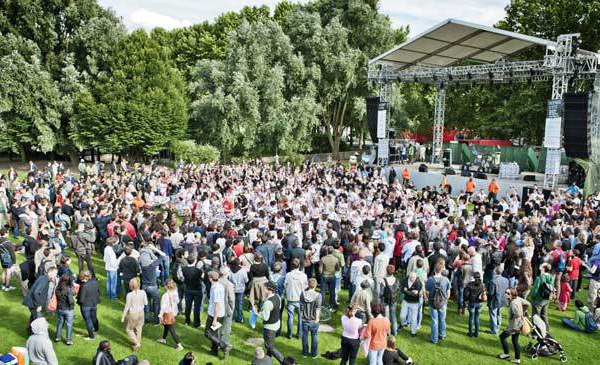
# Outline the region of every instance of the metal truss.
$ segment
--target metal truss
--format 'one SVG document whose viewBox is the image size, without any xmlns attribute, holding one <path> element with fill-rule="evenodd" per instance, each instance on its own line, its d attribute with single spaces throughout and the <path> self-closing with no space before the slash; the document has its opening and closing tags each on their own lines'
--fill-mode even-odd
<svg viewBox="0 0 600 365">
<path fill-rule="evenodd" d="M 445 105 L 445 90 L 441 83 L 438 87 L 437 92 L 435 103 L 434 119 L 433 140 L 433 146 L 431 158 L 431 163 L 442 163 L 443 133 L 444 127 Z"/>
<path fill-rule="evenodd" d="M 595 94 L 600 93 L 600 81 L 597 76 L 599 54 L 579 49 L 579 33 L 560 35 L 555 46 L 548 46 L 543 60 L 523 61 L 509 61 L 501 59 L 491 64 L 482 64 L 442 67 L 421 64 L 404 70 L 398 70 L 389 64 L 383 63 L 370 65 L 368 71 L 368 81 L 380 85 L 380 97 L 385 101 L 389 100 L 391 89 L 384 86 L 396 82 L 416 83 L 438 85 L 435 107 L 432 162 L 441 162 L 445 99 L 445 88 L 455 85 L 466 84 L 485 84 L 547 82 L 552 80 L 552 99 L 562 99 L 572 82 L 576 80 L 595 80 Z M 544 187 L 552 190 L 556 188 L 559 171 L 561 149 L 548 149 L 544 182 Z M 592 143 L 592 159 L 600 164 L 600 150 L 594 147 L 600 147 L 600 113 L 596 112 L 592 117 L 592 135 L 597 136 L 596 143 Z M 600 96 L 595 99 L 596 110 L 600 112 Z"/>
</svg>

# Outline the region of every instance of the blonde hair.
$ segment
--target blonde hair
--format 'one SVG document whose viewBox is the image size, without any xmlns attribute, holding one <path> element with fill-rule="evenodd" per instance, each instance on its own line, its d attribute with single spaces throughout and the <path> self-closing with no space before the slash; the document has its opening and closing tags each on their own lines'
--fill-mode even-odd
<svg viewBox="0 0 600 365">
<path fill-rule="evenodd" d="M 168 279 L 165 283 L 165 288 L 170 291 L 176 289 L 176 287 L 174 283 L 171 279 Z"/>
<path fill-rule="evenodd" d="M 129 281 L 129 287 L 131 291 L 139 290 L 140 286 L 140 279 L 137 277 L 133 278 Z"/>
</svg>

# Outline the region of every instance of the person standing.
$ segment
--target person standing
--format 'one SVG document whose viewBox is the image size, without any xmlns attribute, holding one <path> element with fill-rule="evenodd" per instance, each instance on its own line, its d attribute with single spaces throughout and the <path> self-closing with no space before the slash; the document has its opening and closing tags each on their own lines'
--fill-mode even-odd
<svg viewBox="0 0 600 365">
<path fill-rule="evenodd" d="M 420 300 L 422 288 L 422 282 L 417 277 L 416 273 L 413 271 L 403 278 L 400 288 L 403 298 L 400 319 L 402 326 L 410 326 L 411 337 L 415 338 L 418 329 L 420 325 L 419 321 L 420 309 Z M 392 327 L 392 335 L 395 335 L 393 325 Z"/>
<path fill-rule="evenodd" d="M 275 357 L 280 363 L 283 363 L 284 357 L 282 353 L 275 347 L 275 342 L 276 334 L 280 327 L 280 313 L 281 299 L 276 294 L 277 287 L 275 283 L 268 281 L 265 286 L 266 292 L 266 298 L 263 302 L 262 309 L 259 315 L 263 321 L 263 335 L 265 346 L 267 350 L 267 355 Z"/>
<path fill-rule="evenodd" d="M 158 339 L 157 342 L 165 345 L 167 336 L 170 333 L 176 344 L 176 350 L 183 350 L 183 346 L 181 344 L 181 340 L 175 330 L 175 319 L 178 313 L 179 296 L 175 285 L 172 280 L 168 279 L 166 280 L 165 285 L 166 292 L 161 296 L 161 302 L 160 311 L 158 316 L 160 321 L 164 327 L 162 338 Z"/>
<path fill-rule="evenodd" d="M 380 304 L 375 304 L 371 310 L 374 318 L 369 321 L 363 333 L 363 339 L 370 340 L 368 355 L 369 365 L 383 365 L 383 356 L 387 343 L 387 336 L 390 334 L 391 328 L 389 320 L 383 316 L 383 306 Z"/>
<path fill-rule="evenodd" d="M 302 329 L 302 318 L 300 312 L 300 297 L 302 293 L 308 286 L 308 281 L 307 276 L 304 272 L 300 271 L 300 259 L 294 258 L 291 263 L 292 271 L 287 274 L 285 280 L 284 284 L 286 299 L 286 305 L 288 317 L 287 322 L 287 338 L 292 339 L 292 330 L 294 317 L 294 313 L 298 311 L 298 322 L 297 331 L 295 337 L 299 339 Z"/>
<path fill-rule="evenodd" d="M 234 309 L 233 320 L 238 323 L 243 323 L 243 313 L 244 295 L 248 282 L 248 274 L 240 265 L 239 258 L 233 258 L 231 265 L 232 265 L 230 277 L 234 287 L 235 303 Z"/>
<path fill-rule="evenodd" d="M 530 306 L 529 302 L 524 299 L 519 297 L 516 288 L 510 288 L 505 291 L 506 298 L 509 303 L 509 323 L 506 330 L 501 333 L 499 337 L 503 348 L 503 353 L 497 356 L 499 359 L 506 360 L 510 359 L 509 349 L 508 347 L 507 338 L 511 337 L 514 349 L 515 355 L 513 363 L 518 364 L 520 363 L 520 352 L 519 337 L 523 324 L 526 309 Z"/>
<path fill-rule="evenodd" d="M 15 289 L 15 287 L 11 286 L 10 283 L 12 276 L 16 276 L 21 282 L 19 269 L 17 262 L 13 244 L 9 241 L 8 237 L 9 235 L 7 229 L 3 228 L 0 228 L 0 253 L 2 256 L 1 262 L 2 276 L 2 290 L 6 291 L 10 291 Z"/>
<path fill-rule="evenodd" d="M 354 316 L 355 310 L 353 306 L 348 306 L 344 314 L 341 319 L 342 327 L 343 330 L 341 340 L 341 360 L 340 365 L 346 365 L 348 361 L 350 365 L 355 365 L 360 343 L 360 330 L 362 327 L 362 320 Z"/>
<path fill-rule="evenodd" d="M 548 306 L 550 302 L 552 294 L 549 294 L 549 288 L 554 288 L 554 277 L 551 273 L 551 264 L 545 263 L 540 266 L 540 275 L 535 279 L 531 294 L 533 310 L 533 315 L 537 314 L 545 323 L 548 330 L 549 330 L 548 312 Z"/>
<path fill-rule="evenodd" d="M 321 258 L 319 265 L 319 272 L 321 273 L 322 287 L 322 298 L 323 302 L 322 305 L 325 305 L 325 295 L 329 294 L 329 304 L 330 308 L 336 308 L 336 296 L 335 292 L 336 286 L 336 274 L 340 268 L 339 260 L 333 255 L 335 249 L 332 247 L 324 247 L 327 251 L 327 255 Z"/>
<path fill-rule="evenodd" d="M 196 328 L 200 327 L 201 320 L 200 315 L 200 311 L 202 300 L 202 279 L 203 271 L 197 267 L 196 262 L 193 256 L 189 256 L 187 259 L 188 266 L 182 268 L 182 272 L 185 289 L 185 322 L 188 326 L 191 322 L 190 315 L 193 307 L 193 327 Z"/>
<path fill-rule="evenodd" d="M 78 223 L 76 232 L 73 233 L 71 237 L 72 246 L 76 253 L 78 258 L 78 266 L 79 272 L 82 272 L 84 268 L 83 267 L 84 261 L 87 265 L 87 268 L 90 272 L 92 276 L 95 276 L 93 264 L 92 257 L 94 250 L 95 235 L 93 231 L 86 229 L 85 223 Z"/>
<path fill-rule="evenodd" d="M 158 316 L 160 309 L 160 297 L 157 279 L 157 271 L 160 264 L 159 258 L 152 253 L 148 246 L 144 242 L 140 246 L 141 248 L 139 261 L 141 268 L 141 282 L 142 288 L 146 293 L 148 304 L 145 308 L 145 322 L 159 324 L 159 320 Z M 158 256 L 162 257 L 164 254 L 160 251 Z"/>
<path fill-rule="evenodd" d="M 488 305 L 490 321 L 490 327 L 492 335 L 497 335 L 502 322 L 501 309 L 502 307 L 507 305 L 505 293 L 509 286 L 508 279 L 502 276 L 503 267 L 501 265 L 494 268 L 494 275 L 488 286 Z"/>
<path fill-rule="evenodd" d="M 398 294 L 400 290 L 400 283 L 394 275 L 395 273 L 395 265 L 388 265 L 386 271 L 387 275 L 382 280 L 380 292 L 384 306 L 385 316 L 391 320 L 391 334 L 395 336 L 398 328 L 397 317 L 397 306 Z"/>
<path fill-rule="evenodd" d="M 318 355 L 318 336 L 319 320 L 321 305 L 321 294 L 316 291 L 317 283 L 316 279 L 312 278 L 308 280 L 308 289 L 301 294 L 300 301 L 300 309 L 302 320 L 302 354 L 305 358 L 309 356 L 308 343 L 309 330 L 311 337 L 310 356 L 314 359 L 316 359 Z"/>
<path fill-rule="evenodd" d="M 73 345 L 72 336 L 73 322 L 74 316 L 75 294 L 72 282 L 72 277 L 67 274 L 63 274 L 58 284 L 56 291 L 55 290 L 57 301 L 57 328 L 55 336 L 55 342 L 60 342 L 62 335 L 63 323 L 66 328 L 66 345 Z"/>
<path fill-rule="evenodd" d="M 382 296 L 380 291 L 383 287 L 383 281 L 386 276 L 387 268 L 390 262 L 390 258 L 385 251 L 386 247 L 384 243 L 380 242 L 378 245 L 379 250 L 379 254 L 374 258 L 373 267 L 374 291 L 374 299 L 375 297 L 378 304 Z"/>
<path fill-rule="evenodd" d="M 90 272 L 86 270 L 80 273 L 79 276 L 80 287 L 77 298 L 77 303 L 79 304 L 82 316 L 85 322 L 88 333 L 86 340 L 90 340 L 95 338 L 95 334 L 99 329 L 99 323 L 97 317 L 97 306 L 100 301 L 100 289 L 99 291 L 97 280 L 91 276 Z"/>
<path fill-rule="evenodd" d="M 222 339 L 227 348 L 231 347 L 230 335 L 231 336 L 232 319 L 234 314 L 235 304 L 235 295 L 234 286 L 230 280 L 231 274 L 231 269 L 227 266 L 222 266 L 220 270 L 221 278 L 220 276 L 219 283 L 224 287 L 224 304 L 225 314 L 223 320 L 223 334 Z"/>
<path fill-rule="evenodd" d="M 31 365 L 58 365 L 59 363 L 48 333 L 48 321 L 44 318 L 36 318 L 31 324 L 32 335 L 28 339 L 26 343 L 26 347 L 30 362 Z"/>
<path fill-rule="evenodd" d="M 488 186 L 488 199 L 490 204 L 494 204 L 497 200 L 497 196 L 500 190 L 498 182 L 497 183 L 496 178 L 493 178 Z"/>
<path fill-rule="evenodd" d="M 141 347 L 142 330 L 144 322 L 144 308 L 148 304 L 146 292 L 140 289 L 140 281 L 137 277 L 130 280 L 129 284 L 130 290 L 126 297 L 126 303 L 122 315 L 121 322 L 125 322 L 126 319 L 126 332 L 129 338 L 134 342 L 132 347 L 133 351 L 138 351 Z"/>
<path fill-rule="evenodd" d="M 430 342 L 437 344 L 438 342 L 446 337 L 446 319 L 447 303 L 450 293 L 451 285 L 449 280 L 442 273 L 445 267 L 443 262 L 438 262 L 434 270 L 434 275 L 427 280 L 426 284 L 426 288 L 429 301 L 429 305 L 431 321 L 431 329 Z"/>
<path fill-rule="evenodd" d="M 46 274 L 37 278 L 23 300 L 23 304 L 29 308 L 30 314 L 30 324 L 36 319 L 43 317 L 43 313 L 42 311 L 47 305 L 49 301 L 49 294 L 50 283 L 55 280 L 57 271 L 56 267 L 50 267 L 46 272 Z"/>
<path fill-rule="evenodd" d="M 480 324 L 479 317 L 482 307 L 482 303 L 486 297 L 484 286 L 481 279 L 481 274 L 476 271 L 473 276 L 475 280 L 468 284 L 465 290 L 465 301 L 467 302 L 469 314 L 468 329 L 468 336 L 478 338 Z"/>
<path fill-rule="evenodd" d="M 106 240 L 106 245 L 104 248 L 104 258 L 106 274 L 106 286 L 107 298 L 110 300 L 117 300 L 117 292 L 118 270 L 119 266 L 116 254 L 112 246 L 116 243 L 117 239 L 116 237 L 112 237 Z"/>
<path fill-rule="evenodd" d="M 210 281 L 209 301 L 208 302 L 207 319 L 205 329 L 205 335 L 211 342 L 211 355 L 218 356 L 218 349 L 221 348 L 223 350 L 225 359 L 227 357 L 231 347 L 225 344 L 222 337 L 223 329 L 223 320 L 225 316 L 225 290 L 223 286 L 219 281 L 219 273 L 215 271 L 211 271 L 207 274 Z"/>
<path fill-rule="evenodd" d="M 120 279 L 122 280 L 122 285 L 126 294 L 128 294 L 130 290 L 130 282 L 133 278 L 137 278 L 140 274 L 141 270 L 137 260 L 134 256 L 134 251 L 133 246 L 129 245 L 124 248 L 124 257 L 120 258 L 119 259 L 118 271 Z"/>
</svg>

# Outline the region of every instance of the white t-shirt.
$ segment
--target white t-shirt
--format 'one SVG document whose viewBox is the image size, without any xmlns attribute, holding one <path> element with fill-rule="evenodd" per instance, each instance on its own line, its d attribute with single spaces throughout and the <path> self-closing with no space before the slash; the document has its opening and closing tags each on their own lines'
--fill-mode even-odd
<svg viewBox="0 0 600 365">
<path fill-rule="evenodd" d="M 219 303 L 218 310 L 216 317 L 220 318 L 225 316 L 225 312 L 224 299 L 225 293 L 223 285 L 218 282 L 212 283 L 210 291 L 210 295 L 208 309 L 208 314 L 214 318 L 215 316 L 215 303 Z"/>
</svg>

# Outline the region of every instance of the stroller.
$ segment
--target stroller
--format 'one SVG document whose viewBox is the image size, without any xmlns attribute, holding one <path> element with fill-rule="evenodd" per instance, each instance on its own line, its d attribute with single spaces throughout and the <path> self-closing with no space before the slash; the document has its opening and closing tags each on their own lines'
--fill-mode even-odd
<svg viewBox="0 0 600 365">
<path fill-rule="evenodd" d="M 530 336 L 537 343 L 530 342 L 525 348 L 526 351 L 530 353 L 532 359 L 535 360 L 540 356 L 552 356 L 558 354 L 560 361 L 564 363 L 567 362 L 567 356 L 564 350 L 558 341 L 557 341 L 548 333 L 545 322 L 537 315 L 533 315 L 533 324 Z"/>
</svg>

